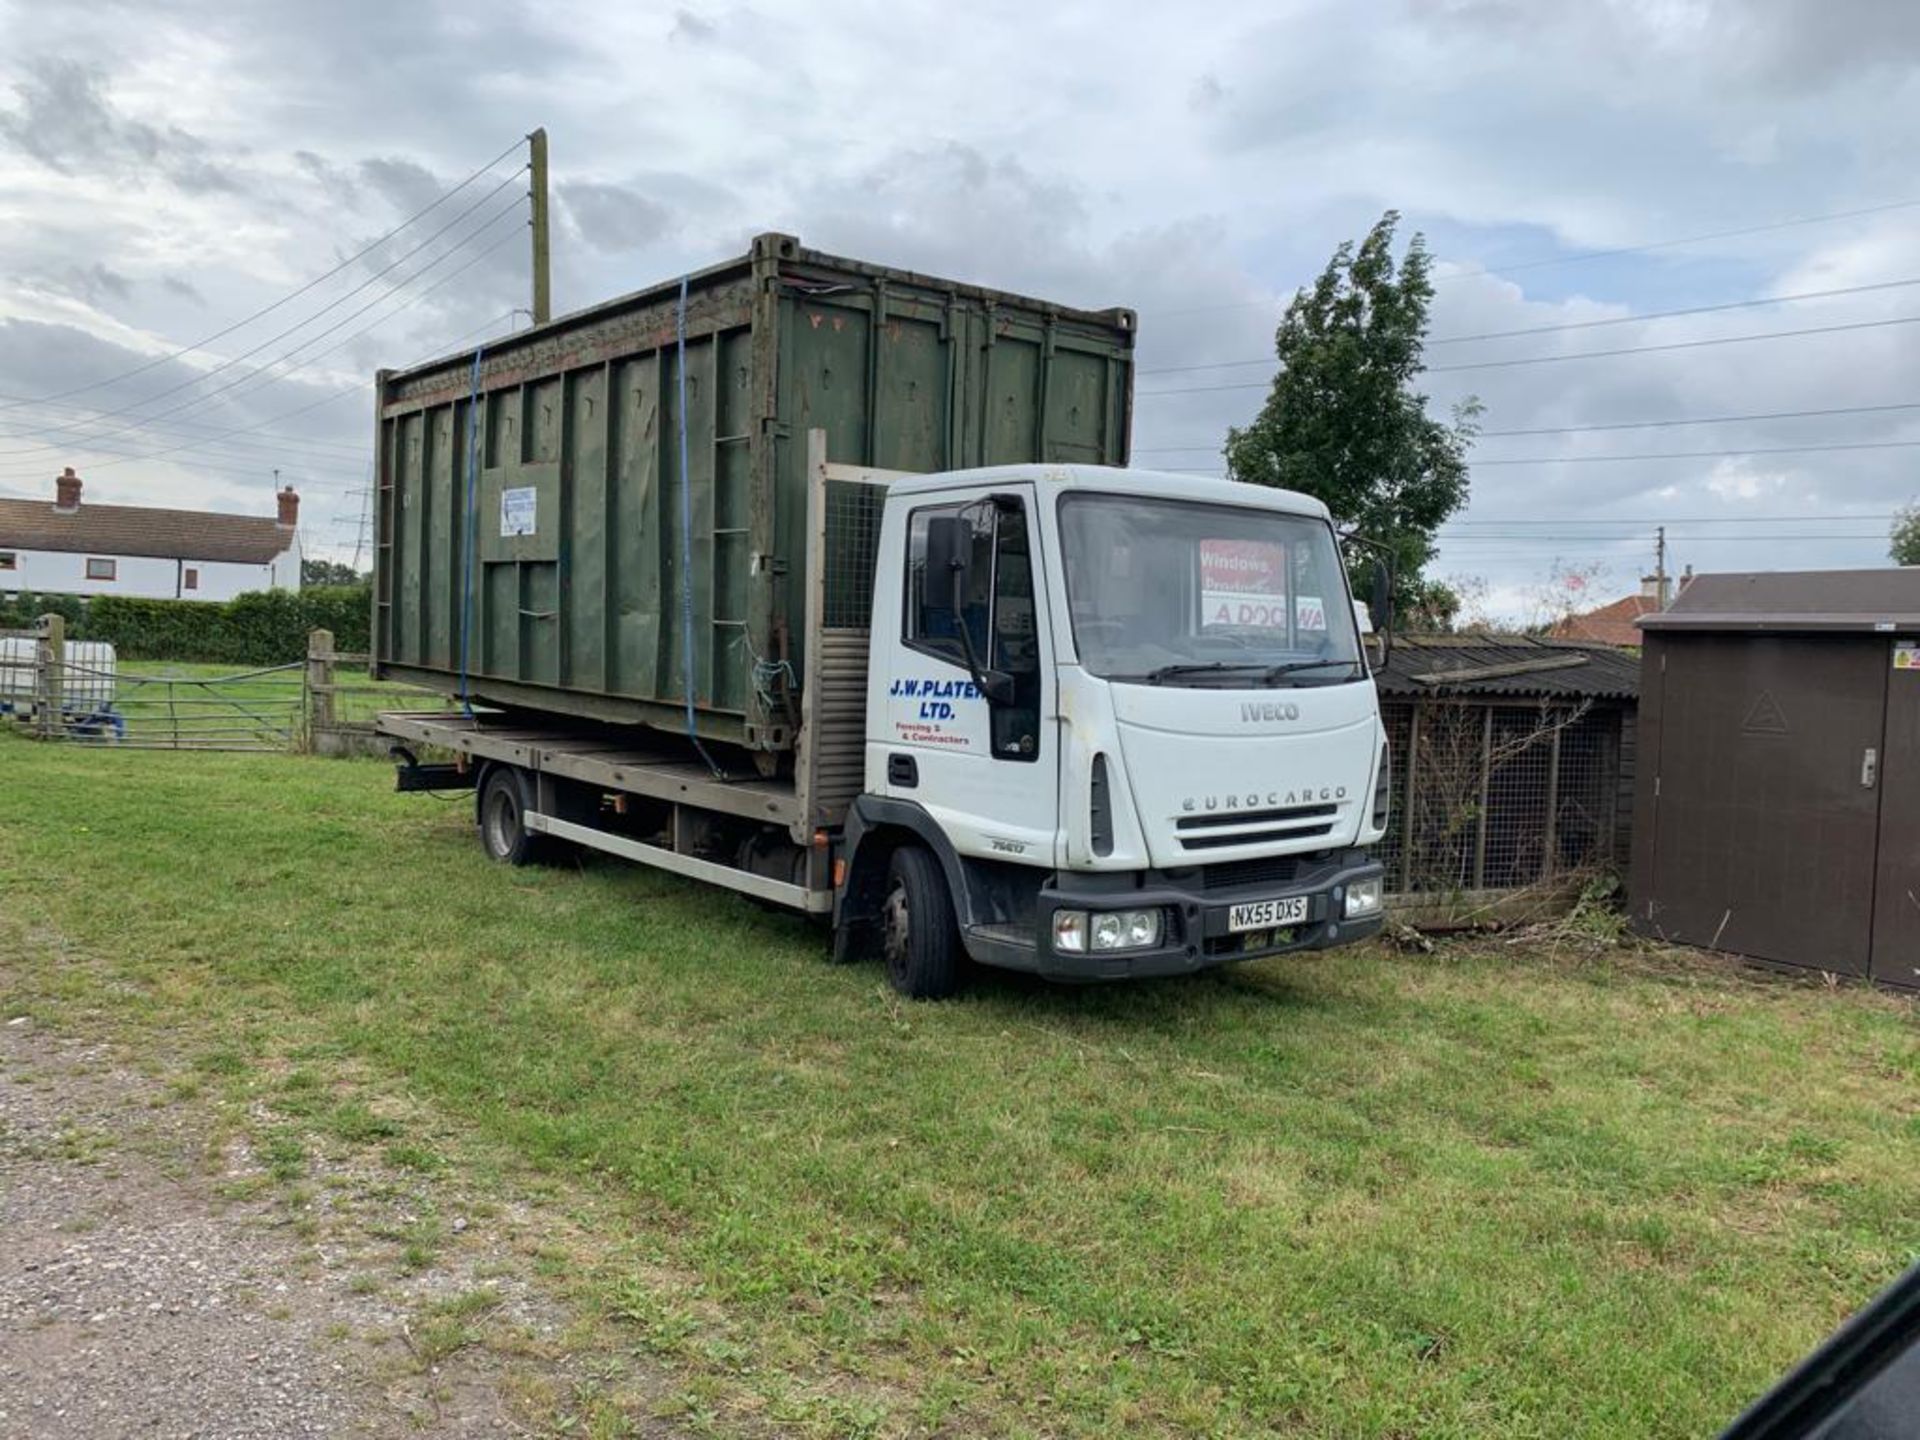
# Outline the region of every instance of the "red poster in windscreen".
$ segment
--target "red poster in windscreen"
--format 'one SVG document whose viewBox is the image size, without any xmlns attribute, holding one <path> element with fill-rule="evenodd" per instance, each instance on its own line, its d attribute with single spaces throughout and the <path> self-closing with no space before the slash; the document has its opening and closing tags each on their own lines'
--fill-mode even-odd
<svg viewBox="0 0 1920 1440">
<path fill-rule="evenodd" d="M 1285 629 L 1287 620 L 1287 552 L 1283 545 L 1253 540 L 1203 539 L 1200 546 L 1202 626 Z"/>
</svg>

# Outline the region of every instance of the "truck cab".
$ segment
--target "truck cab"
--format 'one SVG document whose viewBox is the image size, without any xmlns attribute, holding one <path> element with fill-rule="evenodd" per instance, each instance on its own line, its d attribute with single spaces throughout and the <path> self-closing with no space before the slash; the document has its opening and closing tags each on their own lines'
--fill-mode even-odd
<svg viewBox="0 0 1920 1440">
<path fill-rule="evenodd" d="M 865 705 L 864 788 L 850 805 L 835 864 L 835 921 L 842 953 L 878 949 L 897 989 L 916 996 L 948 993 L 964 959 L 1079 982 L 1167 974 L 1358 939 L 1380 928 L 1382 871 L 1366 852 L 1386 830 L 1390 764 L 1360 621 L 1327 508 L 1305 495 L 1191 476 L 1077 465 L 1024 465 L 889 479 L 876 549 Z"/>
</svg>

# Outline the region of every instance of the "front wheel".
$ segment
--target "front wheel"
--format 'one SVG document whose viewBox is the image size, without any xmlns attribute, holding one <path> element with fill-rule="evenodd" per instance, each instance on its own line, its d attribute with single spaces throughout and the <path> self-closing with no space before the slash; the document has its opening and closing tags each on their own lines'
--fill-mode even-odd
<svg viewBox="0 0 1920 1440">
<path fill-rule="evenodd" d="M 520 772 L 511 766 L 493 766 L 483 783 L 478 804 L 479 833 L 485 850 L 495 861 L 515 866 L 526 865 L 542 858 L 544 837 L 527 829 L 525 818 L 529 805 L 528 789 Z"/>
<path fill-rule="evenodd" d="M 889 982 L 898 993 L 916 999 L 940 999 L 953 995 L 960 986 L 963 959 L 951 896 L 942 870 L 932 854 L 920 847 L 909 845 L 896 850 L 890 859 L 888 886 L 882 909 L 882 948 Z"/>
</svg>

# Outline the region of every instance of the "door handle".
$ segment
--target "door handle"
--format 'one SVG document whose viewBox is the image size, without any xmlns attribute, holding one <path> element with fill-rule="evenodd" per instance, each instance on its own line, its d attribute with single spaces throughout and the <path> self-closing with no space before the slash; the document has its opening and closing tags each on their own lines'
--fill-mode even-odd
<svg viewBox="0 0 1920 1440">
<path fill-rule="evenodd" d="M 917 788 L 917 763 L 914 756 L 902 754 L 890 754 L 888 758 L 887 777 L 889 785 L 904 788 Z"/>
<path fill-rule="evenodd" d="M 1863 754 L 1860 778 L 1862 788 L 1872 789 L 1876 783 L 1878 758 L 1876 748 L 1868 747 Z"/>
</svg>

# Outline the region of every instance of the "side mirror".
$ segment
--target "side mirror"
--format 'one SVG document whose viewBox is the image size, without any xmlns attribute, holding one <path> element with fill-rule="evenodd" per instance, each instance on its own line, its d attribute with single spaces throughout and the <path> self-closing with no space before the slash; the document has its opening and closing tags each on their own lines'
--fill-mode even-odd
<svg viewBox="0 0 1920 1440">
<path fill-rule="evenodd" d="M 1370 617 L 1377 617 L 1377 627 L 1383 631 L 1391 629 L 1392 613 L 1392 578 L 1387 564 L 1376 562 L 1371 576 Z"/>
<path fill-rule="evenodd" d="M 936 609 L 959 610 L 958 599 L 966 593 L 966 582 L 971 556 L 971 534 L 966 522 L 957 515 L 935 515 L 928 519 L 925 565 L 921 577 L 923 606 Z"/>
</svg>

